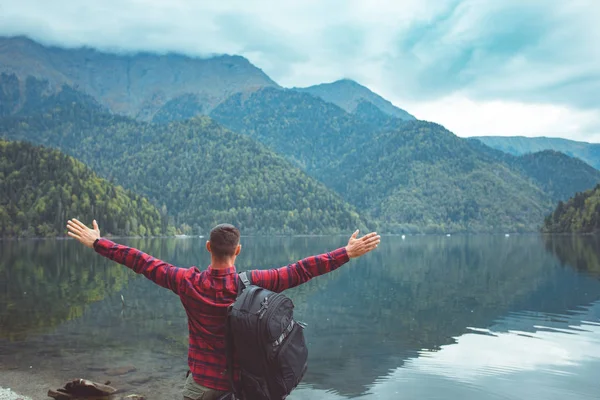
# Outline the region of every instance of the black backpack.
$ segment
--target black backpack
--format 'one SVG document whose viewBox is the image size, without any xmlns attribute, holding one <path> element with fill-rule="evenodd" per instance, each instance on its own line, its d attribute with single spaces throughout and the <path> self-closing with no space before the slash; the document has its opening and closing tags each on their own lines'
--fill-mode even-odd
<svg viewBox="0 0 600 400">
<path fill-rule="evenodd" d="M 228 309 L 226 336 L 227 358 L 227 369 L 235 397 L 242 400 L 284 400 L 299 383 L 306 372 L 308 351 L 306 346 L 303 332 L 304 326 L 293 319 L 293 302 L 286 296 L 251 284 L 248 274 L 244 272 L 238 275 L 240 279 L 237 299 Z M 234 384 L 233 373 L 234 356 L 237 361 L 240 372 L 240 381 Z"/>
</svg>

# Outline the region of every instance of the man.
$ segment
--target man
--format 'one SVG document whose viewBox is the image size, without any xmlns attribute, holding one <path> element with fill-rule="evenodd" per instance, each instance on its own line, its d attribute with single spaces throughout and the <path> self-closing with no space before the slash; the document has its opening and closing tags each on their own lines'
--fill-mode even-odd
<svg viewBox="0 0 600 400">
<path fill-rule="evenodd" d="M 133 248 L 119 245 L 102 237 L 95 219 L 92 230 L 76 219 L 67 222 L 68 235 L 106 257 L 124 265 L 145 276 L 159 285 L 171 290 L 179 296 L 188 316 L 189 337 L 188 364 L 191 372 L 188 376 L 183 390 L 184 400 L 213 400 L 231 390 L 226 371 L 225 325 L 228 307 L 237 299 L 238 283 L 235 261 L 241 250 L 239 230 L 232 225 L 222 224 L 212 229 L 206 248 L 211 254 L 211 263 L 205 271 L 199 271 L 195 266 L 188 269 L 176 267 Z M 358 229 L 351 236 L 346 246 L 325 254 L 309 257 L 279 269 L 253 270 L 250 277 L 253 284 L 277 292 L 305 283 L 313 277 L 335 270 L 352 258 L 359 257 L 376 248 L 381 238 L 374 232 L 357 239 Z"/>
</svg>

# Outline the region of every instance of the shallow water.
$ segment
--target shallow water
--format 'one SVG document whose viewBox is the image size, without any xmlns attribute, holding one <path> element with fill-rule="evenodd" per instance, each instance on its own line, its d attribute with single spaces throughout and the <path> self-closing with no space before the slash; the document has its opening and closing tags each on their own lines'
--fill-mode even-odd
<svg viewBox="0 0 600 400">
<path fill-rule="evenodd" d="M 517 236 L 385 237 L 377 251 L 286 293 L 296 302 L 296 318 L 308 323 L 309 369 L 303 382 L 289 399 L 396 399 L 577 399 L 598 398 L 600 387 L 596 372 L 600 370 L 600 241 L 593 237 L 543 237 Z M 46 398 L 40 388 L 61 387 L 67 380 L 81 377 L 101 381 L 110 380 L 115 387 L 147 395 L 149 399 L 178 399 L 186 370 L 187 324 L 185 314 L 176 295 L 68 240 L 0 241 L 0 386 L 10 386 L 38 399 Z M 274 267 L 344 245 L 345 237 L 243 238 L 243 249 L 237 269 Z M 205 266 L 210 262 L 201 238 L 183 239 L 123 239 L 118 241 L 141 249 L 178 266 Z"/>
</svg>

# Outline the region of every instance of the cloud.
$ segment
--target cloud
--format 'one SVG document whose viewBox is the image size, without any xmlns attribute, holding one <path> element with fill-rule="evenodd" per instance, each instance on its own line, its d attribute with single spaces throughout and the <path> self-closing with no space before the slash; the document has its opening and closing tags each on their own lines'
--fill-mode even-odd
<svg viewBox="0 0 600 400">
<path fill-rule="evenodd" d="M 458 115 L 478 119 L 476 111 L 498 105 L 498 113 L 529 108 L 531 112 L 559 112 L 558 129 L 584 139 L 600 133 L 599 97 L 600 85 L 600 24 L 596 23 L 600 2 L 593 0 L 575 0 L 568 2 L 537 0 L 482 1 L 478 0 L 347 0 L 244 1 L 202 2 L 179 0 L 105 0 L 101 2 L 22 0 L 0 0 L 0 35 L 25 34 L 43 43 L 67 46 L 89 46 L 112 51 L 135 51 L 178 52 L 198 56 L 227 53 L 245 56 L 283 86 L 305 86 L 345 78 L 354 79 L 390 99 L 397 105 L 417 114 L 410 105 L 426 111 L 425 115 L 442 124 L 455 123 L 436 116 L 448 113 L 434 106 L 448 103 L 448 99 L 465 99 Z M 529 126 L 542 115 L 521 113 L 507 119 L 529 121 L 522 126 Z M 585 118 L 575 132 L 567 132 L 581 115 Z M 463 127 L 461 134 L 468 135 L 487 133 Z M 533 124 L 531 131 L 542 132 L 548 124 Z M 506 125 L 507 133 L 516 134 L 519 127 Z"/>
<path fill-rule="evenodd" d="M 475 98 L 545 102 L 566 104 L 581 108 L 595 108 L 597 102 L 593 93 L 600 89 L 600 75 L 597 71 L 600 64 L 600 55 L 594 39 L 600 39 L 600 28 L 587 15 L 592 11 L 600 12 L 600 3 L 589 3 L 591 10 L 577 6 L 582 2 L 566 3 L 540 1 L 518 2 L 514 1 L 492 2 L 463 1 L 451 11 L 451 15 L 423 24 L 417 25 L 402 33 L 398 51 L 387 60 L 387 71 L 408 55 L 411 62 L 413 79 L 404 81 L 394 80 L 414 96 L 425 98 L 459 90 Z"/>
<path fill-rule="evenodd" d="M 462 94 L 456 94 L 431 101 L 411 102 L 406 106 L 417 118 L 441 123 L 448 129 L 459 136 L 512 136 L 516 135 L 533 137 L 540 136 L 569 138 L 573 140 L 600 142 L 600 114 L 595 110 L 580 110 L 557 104 L 531 103 L 497 100 L 473 100 Z"/>
</svg>

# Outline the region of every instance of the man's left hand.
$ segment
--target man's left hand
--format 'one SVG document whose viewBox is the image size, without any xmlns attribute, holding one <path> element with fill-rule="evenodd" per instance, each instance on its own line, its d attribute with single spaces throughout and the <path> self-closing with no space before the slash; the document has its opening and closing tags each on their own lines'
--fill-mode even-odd
<svg viewBox="0 0 600 400">
<path fill-rule="evenodd" d="M 94 241 L 100 238 L 100 231 L 97 223 L 95 219 L 93 222 L 93 229 L 89 228 L 77 219 L 68 220 L 67 227 L 69 231 L 68 235 L 76 239 L 83 244 L 88 247 L 93 248 Z"/>
</svg>

